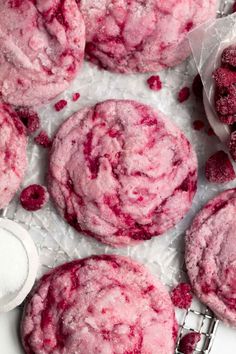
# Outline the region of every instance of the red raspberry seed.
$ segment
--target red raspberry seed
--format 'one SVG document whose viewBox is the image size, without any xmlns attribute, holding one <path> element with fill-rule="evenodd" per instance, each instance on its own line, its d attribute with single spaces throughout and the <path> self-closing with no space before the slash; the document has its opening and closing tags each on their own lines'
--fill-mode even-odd
<svg viewBox="0 0 236 354">
<path fill-rule="evenodd" d="M 29 211 L 35 211 L 41 209 L 47 202 L 49 198 L 48 192 L 44 186 L 43 186 L 35 184 L 29 186 L 22 191 L 20 195 L 20 201 L 23 208 Z"/>
<path fill-rule="evenodd" d="M 152 76 L 148 78 L 147 83 L 150 89 L 155 91 L 159 91 L 162 87 L 162 83 L 159 76 L 157 75 L 153 76 Z"/>
<path fill-rule="evenodd" d="M 56 111 L 58 112 L 62 110 L 67 104 L 67 101 L 63 99 L 59 101 L 54 105 Z"/>
<path fill-rule="evenodd" d="M 212 183 L 223 183 L 228 182 L 235 179 L 236 175 L 232 164 L 229 158 L 228 154 L 223 151 L 218 151 L 210 157 L 206 163 L 205 170 L 205 174 L 208 181 Z"/>
<path fill-rule="evenodd" d="M 185 283 L 181 283 L 178 285 L 172 290 L 170 295 L 171 297 L 171 299 L 174 305 L 175 306 L 182 309 L 187 309 L 191 306 L 192 300 L 191 287 L 189 284 Z"/>
<path fill-rule="evenodd" d="M 190 89 L 188 87 L 184 87 L 179 91 L 178 96 L 178 101 L 181 103 L 185 102 L 189 97 L 190 95 Z"/>
<path fill-rule="evenodd" d="M 37 137 L 34 138 L 35 143 L 43 147 L 44 148 L 50 148 L 52 144 L 52 142 L 50 138 L 48 136 L 46 132 L 47 131 L 42 130 Z"/>
<path fill-rule="evenodd" d="M 179 351 L 184 354 L 193 354 L 197 344 L 200 341 L 201 337 L 200 333 L 193 332 L 189 332 L 191 333 L 187 333 L 184 337 L 181 338 L 179 346 Z"/>
</svg>

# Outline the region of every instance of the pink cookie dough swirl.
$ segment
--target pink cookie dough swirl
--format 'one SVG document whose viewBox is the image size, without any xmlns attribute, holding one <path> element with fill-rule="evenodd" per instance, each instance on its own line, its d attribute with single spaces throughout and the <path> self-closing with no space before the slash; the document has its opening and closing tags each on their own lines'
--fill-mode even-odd
<svg viewBox="0 0 236 354">
<path fill-rule="evenodd" d="M 3 100 L 14 105 L 27 106 L 31 106 L 40 105 L 49 101 L 65 90 L 69 84 L 75 77 L 82 64 L 84 55 L 85 35 L 84 23 L 75 0 L 0 0 L 0 91 Z"/>
<path fill-rule="evenodd" d="M 91 107 L 82 109 L 76 113 L 61 126 L 54 139 L 49 166 L 49 178 L 48 185 L 49 191 L 61 216 L 76 229 L 105 243 L 114 246 L 124 246 L 146 240 L 163 233 L 180 221 L 190 208 L 193 197 L 196 191 L 197 167 L 196 155 L 183 133 L 160 112 L 138 102 L 126 100 L 109 100 Z"/>
<path fill-rule="evenodd" d="M 236 221 L 235 217 L 236 213 L 236 189 L 232 189 L 223 192 L 209 202 L 200 212 L 196 217 L 186 236 L 186 264 L 188 272 L 194 291 L 201 301 L 211 308 L 218 318 L 230 325 L 236 327 Z"/>
<path fill-rule="evenodd" d="M 39 282 L 26 305 L 21 327 L 22 341 L 27 354 L 120 354 L 129 354 L 133 353 L 146 354 L 170 354 L 174 352 L 177 330 L 177 325 L 174 312 L 174 308 L 167 291 L 163 285 L 156 279 L 142 266 L 128 258 L 111 255 L 103 255 L 75 261 L 62 265 L 43 277 Z"/>
<path fill-rule="evenodd" d="M 27 166 L 27 153 L 26 155 L 27 141 L 26 132 L 24 126 L 14 111 L 6 104 L 0 102 L 0 210 L 8 205 L 19 187 L 19 186 L 23 179 Z"/>
<path fill-rule="evenodd" d="M 79 0 L 78 3 L 86 24 L 86 54 L 87 58 L 102 67 L 112 71 L 124 73 L 156 71 L 177 65 L 187 58 L 190 54 L 190 47 L 188 43 L 187 36 L 189 31 L 206 21 L 215 17 L 217 8 L 218 0 L 131 0 L 127 1 L 121 0 Z"/>
</svg>

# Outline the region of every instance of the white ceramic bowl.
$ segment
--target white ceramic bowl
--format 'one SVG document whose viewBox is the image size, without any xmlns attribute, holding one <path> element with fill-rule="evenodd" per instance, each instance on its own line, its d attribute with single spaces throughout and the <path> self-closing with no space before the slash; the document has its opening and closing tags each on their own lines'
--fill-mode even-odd
<svg viewBox="0 0 236 354">
<path fill-rule="evenodd" d="M 7 297 L 0 299 L 0 312 L 7 312 L 15 308 L 22 303 L 32 288 L 34 284 L 36 277 L 39 263 L 39 259 L 37 249 L 29 233 L 21 226 L 17 223 L 7 219 L 0 218 L 0 229 L 4 229 L 9 232 L 20 241 L 24 250 L 26 254 L 27 264 L 27 275 L 25 280 L 21 288 L 13 293 L 12 293 Z"/>
</svg>

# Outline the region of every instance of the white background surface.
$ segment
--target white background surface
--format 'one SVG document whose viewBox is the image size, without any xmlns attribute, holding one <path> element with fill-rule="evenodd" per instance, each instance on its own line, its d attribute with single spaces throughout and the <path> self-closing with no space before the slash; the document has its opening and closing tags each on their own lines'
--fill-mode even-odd
<svg viewBox="0 0 236 354">
<path fill-rule="evenodd" d="M 18 338 L 19 324 L 20 316 L 20 310 L 17 309 L 12 311 L 7 314 L 0 314 L 0 342 L 1 346 L 0 353 L 3 354 L 24 354 L 24 352 L 21 348 L 20 342 Z M 231 329 L 221 324 L 217 332 L 216 340 L 215 340 L 211 354 L 236 354 L 236 330 Z"/>
</svg>

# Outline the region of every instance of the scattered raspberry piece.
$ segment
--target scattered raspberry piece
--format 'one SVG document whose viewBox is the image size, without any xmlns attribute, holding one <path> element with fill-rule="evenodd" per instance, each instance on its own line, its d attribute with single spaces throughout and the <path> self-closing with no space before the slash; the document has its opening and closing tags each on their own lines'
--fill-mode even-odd
<svg viewBox="0 0 236 354">
<path fill-rule="evenodd" d="M 203 121 L 199 120 L 195 120 L 193 123 L 193 128 L 198 131 L 199 131 L 203 129 L 205 125 Z"/>
<path fill-rule="evenodd" d="M 62 110 L 67 104 L 67 101 L 63 99 L 59 101 L 54 105 L 56 111 L 58 112 Z"/>
<path fill-rule="evenodd" d="M 21 121 L 18 116 L 13 113 L 12 114 L 12 118 L 14 122 L 14 124 L 20 135 L 26 135 L 26 129 L 24 125 Z"/>
<path fill-rule="evenodd" d="M 38 114 L 32 110 L 26 107 L 22 107 L 22 108 L 17 109 L 17 113 L 20 119 L 26 128 L 26 130 L 29 135 L 35 132 L 40 126 L 40 122 Z"/>
<path fill-rule="evenodd" d="M 157 75 L 153 76 L 152 76 L 148 78 L 147 83 L 150 89 L 155 91 L 159 91 L 162 87 L 162 83 L 159 76 Z"/>
<path fill-rule="evenodd" d="M 74 102 L 77 101 L 80 97 L 80 93 L 77 92 L 72 95 L 72 99 Z"/>
<path fill-rule="evenodd" d="M 184 354 L 193 354 L 197 344 L 200 341 L 201 337 L 200 333 L 193 332 L 189 332 L 191 333 L 187 333 L 184 337 L 181 338 L 179 345 L 179 351 Z"/>
<path fill-rule="evenodd" d="M 178 100 L 181 104 L 182 103 L 188 99 L 190 95 L 190 89 L 188 87 L 184 87 L 179 91 L 178 96 Z"/>
<path fill-rule="evenodd" d="M 40 209 L 48 202 L 49 196 L 46 187 L 40 185 L 34 184 L 29 186 L 22 191 L 20 195 L 20 201 L 23 208 L 29 211 L 35 211 Z"/>
<path fill-rule="evenodd" d="M 37 137 L 34 138 L 35 143 L 45 148 L 50 148 L 52 144 L 52 142 L 51 140 L 48 136 L 46 132 L 47 131 L 42 130 Z"/>
<path fill-rule="evenodd" d="M 191 305 L 192 300 L 191 287 L 189 284 L 185 283 L 180 283 L 173 289 L 172 290 L 170 295 L 171 297 L 171 299 L 174 305 L 175 306 L 182 309 L 188 309 Z"/>
<path fill-rule="evenodd" d="M 230 139 L 229 148 L 230 153 L 234 161 L 236 161 L 236 131 L 234 131 L 231 135 Z"/>
<path fill-rule="evenodd" d="M 223 151 L 218 151 L 210 157 L 206 163 L 205 170 L 206 177 L 209 182 L 214 183 L 223 183 L 228 182 L 235 179 L 236 176 L 234 170 L 233 166 L 229 158 L 228 154 L 227 154 Z"/>
<path fill-rule="evenodd" d="M 194 79 L 192 85 L 192 90 L 194 94 L 197 98 L 202 99 L 203 97 L 203 86 L 201 78 L 199 74 L 197 74 Z"/>
<path fill-rule="evenodd" d="M 216 135 L 213 129 L 211 128 L 210 127 L 207 131 L 207 135 L 210 136 L 215 136 Z"/>
</svg>

